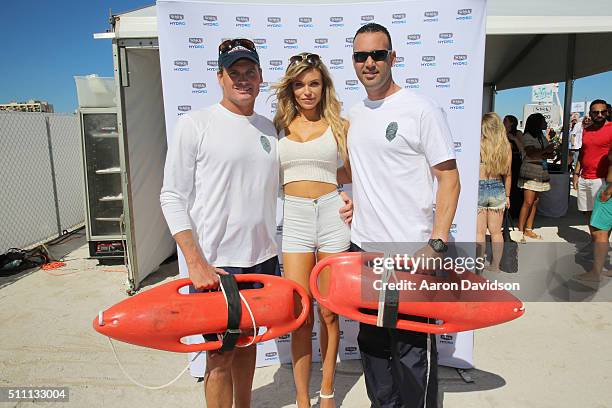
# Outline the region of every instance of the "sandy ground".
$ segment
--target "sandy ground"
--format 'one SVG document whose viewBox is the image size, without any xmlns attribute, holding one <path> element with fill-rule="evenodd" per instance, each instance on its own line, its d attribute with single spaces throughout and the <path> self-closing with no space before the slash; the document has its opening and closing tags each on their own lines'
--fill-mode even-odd
<svg viewBox="0 0 612 408">
<path fill-rule="evenodd" d="M 46 403 L 40 402 L 0 403 L 0 406 L 27 407 L 31 406 L 84 407 L 205 407 L 201 385 L 186 373 L 171 387 L 155 391 L 140 388 L 127 380 L 119 368 L 106 339 L 92 330 L 92 321 L 100 310 L 125 298 L 126 272 L 124 266 L 99 266 L 96 261 L 87 259 L 87 248 L 83 237 L 76 236 L 71 242 L 50 249 L 56 256 L 66 255 L 68 266 L 53 272 L 38 270 L 0 279 L 0 386 L 70 386 L 70 401 L 66 403 Z M 480 330 L 475 335 L 474 361 L 477 368 L 466 372 L 474 382 L 465 383 L 454 369 L 442 369 L 440 375 L 440 407 L 483 408 L 612 407 L 611 378 L 612 362 L 612 302 L 554 303 L 530 302 L 526 304 L 527 313 L 515 322 Z M 119 357 L 128 372 L 140 382 L 150 385 L 164 384 L 174 378 L 186 365 L 185 355 L 157 351 L 115 342 Z M 272 366 L 257 369 L 253 393 L 253 407 L 290 407 L 294 398 L 291 366 Z M 369 407 L 359 362 L 352 361 L 339 364 L 336 386 L 336 401 L 340 407 Z M 581 241 L 587 236 L 584 220 L 570 207 L 571 214 L 563 219 L 539 219 L 539 231 L 547 241 Z M 176 263 L 164 266 L 145 282 L 145 289 L 174 278 Z M 312 396 L 321 377 L 316 364 L 313 368 Z M 599 289 L 608 292 L 612 286 L 607 278 Z"/>
</svg>

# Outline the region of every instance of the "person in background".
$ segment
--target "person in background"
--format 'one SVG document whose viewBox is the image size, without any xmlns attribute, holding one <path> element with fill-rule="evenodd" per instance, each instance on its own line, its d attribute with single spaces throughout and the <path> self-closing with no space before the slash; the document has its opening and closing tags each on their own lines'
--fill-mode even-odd
<svg viewBox="0 0 612 408">
<path fill-rule="evenodd" d="M 519 216 L 518 228 L 522 232 L 521 243 L 526 243 L 526 237 L 541 240 L 541 236 L 533 231 L 533 226 L 536 214 L 537 206 L 539 199 L 539 193 L 550 190 L 549 176 L 544 164 L 546 159 L 554 157 L 554 145 L 548 143 L 543 133 L 547 128 L 547 123 L 543 115 L 539 113 L 534 113 L 527 118 L 523 140 L 525 152 L 525 158 L 520 170 L 520 175 L 518 181 L 518 186 L 523 189 L 524 195 L 524 199 Z"/>
<path fill-rule="evenodd" d="M 335 253 L 346 251 L 350 245 L 350 227 L 340 218 L 339 209 L 344 206 L 344 201 L 338 191 L 338 184 L 350 183 L 346 135 L 349 123 L 340 116 L 341 106 L 336 96 L 330 73 L 317 54 L 302 53 L 293 56 L 283 78 L 275 86 L 278 107 L 274 120 L 279 136 L 280 177 L 284 192 L 283 232 L 282 243 L 284 276 L 298 283 L 309 293 L 310 274 L 316 262 Z M 320 347 L 322 359 L 322 380 L 320 388 L 320 408 L 335 408 L 334 393 L 334 376 L 340 336 L 338 316 L 329 310 L 319 306 L 320 328 Z M 311 315 L 304 325 L 292 333 L 291 342 L 294 381 L 296 386 L 296 399 L 298 407 L 310 407 L 309 385 L 311 372 L 313 319 Z M 324 271 L 320 279 L 320 288 L 327 288 L 329 277 Z M 337 169 L 338 158 L 342 159 L 344 166 Z"/>
<path fill-rule="evenodd" d="M 506 134 L 512 150 L 512 166 L 511 173 L 512 179 L 510 193 L 510 207 L 508 211 L 513 218 L 518 218 L 523 202 L 523 192 L 518 186 L 518 180 L 524 152 L 523 139 L 523 133 L 517 129 L 518 123 L 518 119 L 512 115 L 508 115 L 504 117 L 503 124 L 506 130 Z"/>
<path fill-rule="evenodd" d="M 573 173 L 578 159 L 579 151 L 581 147 L 582 143 L 582 122 L 579 118 L 579 114 L 574 114 L 571 120 L 570 130 L 569 147 L 569 169 L 571 173 Z"/>
<path fill-rule="evenodd" d="M 488 113 L 483 116 L 481 126 L 479 187 L 476 242 L 479 246 L 480 252 L 479 256 L 483 256 L 486 245 L 486 231 L 489 230 L 492 246 L 492 258 L 490 264 L 486 269 L 492 272 L 499 272 L 499 266 L 503 250 L 503 237 L 501 232 L 504 210 L 510 208 L 510 197 L 512 158 L 512 150 L 500 117 L 494 113 Z"/>
<path fill-rule="evenodd" d="M 608 153 L 607 158 L 609 164 L 605 183 L 601 188 L 596 196 L 592 213 L 589 224 L 593 241 L 593 264 L 591 270 L 576 277 L 580 280 L 598 282 L 601 280 L 601 275 L 612 277 L 612 271 L 603 271 L 604 266 L 609 248 L 610 233 L 612 228 L 612 146 Z"/>
<path fill-rule="evenodd" d="M 597 99 L 592 102 L 589 109 L 590 125 L 583 130 L 583 139 L 578 161 L 573 176 L 574 187 L 577 191 L 577 198 L 578 210 L 585 213 L 589 221 L 598 192 L 605 183 L 608 169 L 608 152 L 612 143 L 612 123 L 607 121 L 608 109 L 605 100 Z M 589 225 L 592 242 L 594 229 Z"/>
</svg>

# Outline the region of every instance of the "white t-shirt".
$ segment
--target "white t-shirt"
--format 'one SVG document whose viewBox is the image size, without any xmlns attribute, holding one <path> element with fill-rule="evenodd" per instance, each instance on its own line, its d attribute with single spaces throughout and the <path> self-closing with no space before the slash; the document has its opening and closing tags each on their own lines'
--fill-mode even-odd
<svg viewBox="0 0 612 408">
<path fill-rule="evenodd" d="M 570 133 L 570 144 L 569 149 L 572 149 L 577 150 L 581 148 L 582 144 L 582 133 L 583 135 L 582 121 L 578 121 L 574 126 Z M 574 136 L 574 141 L 573 145 L 571 142 L 572 140 L 571 136 Z"/>
<path fill-rule="evenodd" d="M 434 182 L 431 167 L 442 162 L 455 158 L 454 146 L 444 111 L 432 100 L 408 90 L 403 89 L 382 100 L 374 101 L 367 99 L 351 108 L 349 115 L 348 147 L 352 172 L 354 211 L 351 229 L 351 241 L 360 246 L 369 242 L 428 242 L 433 225 Z"/>
<path fill-rule="evenodd" d="M 276 225 L 276 203 L 279 179 L 278 173 L 277 134 L 271 121 L 261 115 L 244 116 L 233 113 L 217 103 L 210 107 L 188 113 L 177 120 L 165 165 L 164 181 L 160 198 L 163 212 L 172 234 L 189 229 L 193 231 L 206 260 L 214 266 L 249 267 L 278 255 L 275 241 Z"/>
</svg>

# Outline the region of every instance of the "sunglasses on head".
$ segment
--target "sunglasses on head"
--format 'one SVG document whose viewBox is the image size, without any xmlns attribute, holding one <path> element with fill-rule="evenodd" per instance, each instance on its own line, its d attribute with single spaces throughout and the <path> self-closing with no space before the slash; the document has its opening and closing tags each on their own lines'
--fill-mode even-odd
<svg viewBox="0 0 612 408">
<path fill-rule="evenodd" d="M 591 110 L 590 113 L 595 116 L 601 115 L 606 116 L 608 114 L 608 110 L 607 109 L 605 110 Z"/>
<path fill-rule="evenodd" d="M 367 51 L 357 51 L 353 53 L 353 58 L 355 62 L 359 63 L 363 63 L 367 61 L 368 57 L 372 57 L 373 60 L 378 62 L 383 61 L 387 58 L 391 50 L 376 50 L 365 52 Z"/>
<path fill-rule="evenodd" d="M 290 66 L 304 62 L 309 65 L 314 66 L 321 62 L 319 55 L 315 54 L 309 54 L 311 53 L 307 54 L 300 54 L 290 57 L 289 62 L 289 66 Z"/>
<path fill-rule="evenodd" d="M 229 39 L 222 42 L 219 46 L 219 54 L 225 53 L 231 50 L 236 47 L 240 46 L 252 51 L 256 51 L 255 44 L 250 40 L 243 38 L 238 38 L 234 39 Z"/>
</svg>

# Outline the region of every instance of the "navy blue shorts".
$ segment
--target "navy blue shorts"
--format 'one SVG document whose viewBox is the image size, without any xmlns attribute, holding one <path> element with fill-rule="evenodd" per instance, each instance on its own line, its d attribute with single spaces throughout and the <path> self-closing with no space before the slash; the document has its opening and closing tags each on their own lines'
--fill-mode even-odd
<svg viewBox="0 0 612 408">
<path fill-rule="evenodd" d="M 250 267 L 226 267 L 222 266 L 217 268 L 224 270 L 232 275 L 251 274 L 261 274 L 277 276 L 281 276 L 279 261 L 277 256 L 275 256 L 263 262 Z M 238 283 L 239 290 L 250 289 L 256 289 L 264 286 L 259 283 L 254 282 L 252 283 Z M 204 337 L 206 341 L 216 341 L 218 339 L 216 334 L 205 334 Z M 190 285 L 190 293 L 194 293 L 195 289 Z"/>
</svg>

